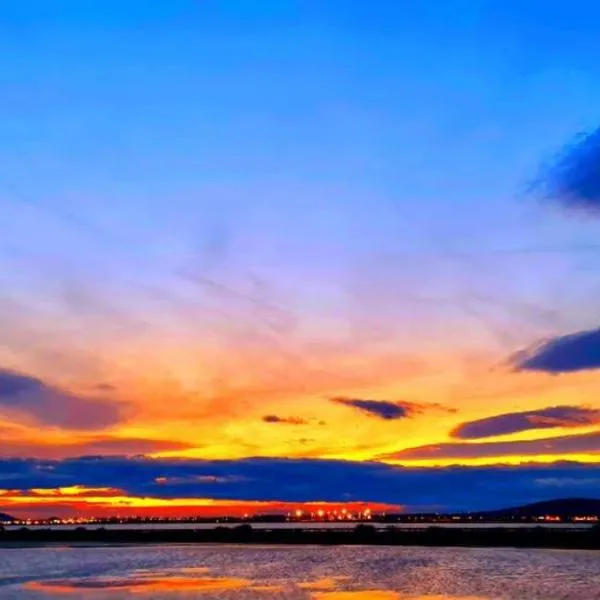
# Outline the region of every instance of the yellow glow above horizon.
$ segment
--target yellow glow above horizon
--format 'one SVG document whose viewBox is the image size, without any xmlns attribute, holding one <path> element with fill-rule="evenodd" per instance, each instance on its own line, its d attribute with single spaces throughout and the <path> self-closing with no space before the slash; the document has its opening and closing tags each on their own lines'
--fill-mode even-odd
<svg viewBox="0 0 600 600">
<path fill-rule="evenodd" d="M 119 408 L 119 420 L 103 429 L 73 431 L 58 425 L 47 425 L 12 410 L 1 413 L 5 444 L 0 449 L 4 456 L 35 456 L 49 459 L 88 455 L 145 455 L 159 459 L 235 460 L 250 457 L 376 461 L 412 467 L 520 465 L 532 462 L 544 464 L 567 460 L 590 464 L 599 462 L 600 449 L 549 452 L 540 444 L 530 451 L 517 444 L 566 436 L 596 434 L 600 421 L 552 427 L 532 421 L 532 428 L 514 433 L 467 440 L 454 439 L 452 431 L 464 423 L 506 414 L 564 406 L 600 410 L 600 383 L 594 373 L 583 372 L 557 377 L 536 373 L 519 373 L 506 368 L 489 369 L 500 355 L 489 351 L 473 355 L 470 351 L 450 347 L 427 354 L 410 353 L 404 348 L 379 350 L 369 347 L 359 356 L 347 349 L 316 348 L 305 360 L 276 362 L 278 354 L 269 346 L 231 348 L 230 356 L 212 352 L 209 346 L 161 345 L 157 341 L 134 347 L 125 344 L 104 361 L 106 378 L 112 384 L 100 390 L 93 389 L 91 380 L 73 378 L 47 379 L 53 394 L 100 397 Z M 27 511 L 43 506 L 60 505 L 83 511 L 127 509 L 177 511 L 196 509 L 212 510 L 226 505 L 212 498 L 141 498 L 120 493 L 117 485 L 85 489 L 76 482 L 68 487 L 32 489 L 27 496 L 0 491 L 4 510 L 20 506 Z M 411 407 L 405 418 L 381 418 L 365 409 L 331 400 L 339 397 L 377 402 L 406 403 Z M 402 451 L 423 447 L 443 447 L 439 454 L 410 459 Z M 469 457 L 444 456 L 443 445 L 463 443 Z M 205 375 L 196 376 L 198 365 L 189 361 L 195 349 L 207 360 Z M 273 503 L 226 502 L 227 506 L 255 508 Z M 165 369 L 163 361 L 178 363 L 172 373 Z M 27 374 L 27 364 L 13 365 Z M 518 450 L 510 452 L 512 442 Z M 216 377 L 221 367 L 224 376 Z"/>
<path fill-rule="evenodd" d="M 113 516 L 117 514 L 132 516 L 138 514 L 162 516 L 191 516 L 195 514 L 210 516 L 240 516 L 264 512 L 293 513 L 297 516 L 319 512 L 362 513 L 367 506 L 369 514 L 373 511 L 383 512 L 393 510 L 402 510 L 401 506 L 372 502 L 326 502 L 322 501 L 300 502 L 272 501 L 254 501 L 205 498 L 169 498 L 130 496 L 117 489 L 105 488 L 87 488 L 83 486 L 74 486 L 70 488 L 39 488 L 23 491 L 0 489 L 4 510 L 18 510 L 21 506 L 29 509 L 59 506 L 92 516 Z"/>
</svg>

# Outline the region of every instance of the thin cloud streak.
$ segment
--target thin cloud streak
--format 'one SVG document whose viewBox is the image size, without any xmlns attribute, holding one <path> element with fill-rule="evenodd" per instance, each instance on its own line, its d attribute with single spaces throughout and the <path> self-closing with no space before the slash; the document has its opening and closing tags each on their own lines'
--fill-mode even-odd
<svg viewBox="0 0 600 600">
<path fill-rule="evenodd" d="M 374 417 L 384 420 L 398 420 L 412 417 L 430 410 L 440 410 L 446 412 L 455 412 L 454 409 L 450 409 L 439 404 L 415 403 L 406 401 L 394 402 L 382 400 L 362 399 L 358 398 L 332 397 L 332 402 L 350 407 Z"/>
<path fill-rule="evenodd" d="M 165 452 L 174 452 L 188 450 L 197 446 L 185 442 L 144 438 L 136 438 L 101 436 L 92 436 L 94 437 L 58 442 L 42 442 L 38 440 L 14 439 L 0 441 L 0 458 L 13 458 L 32 455 L 40 458 L 57 459 L 86 455 L 117 455 L 121 456 L 134 455 L 144 455 Z"/>
<path fill-rule="evenodd" d="M 302 425 L 308 425 L 309 421 L 300 417 L 282 417 L 275 415 L 265 415 L 262 419 L 264 423 L 275 424 Z"/>
<path fill-rule="evenodd" d="M 542 429 L 560 427 L 568 428 L 575 427 L 583 427 L 600 424 L 600 410 L 577 406 L 555 406 L 542 409 L 502 414 L 461 424 L 452 431 L 452 437 L 466 440 L 506 435 L 529 430 Z"/>
<path fill-rule="evenodd" d="M 590 433 L 546 438 L 535 440 L 475 443 L 457 442 L 433 444 L 410 448 L 380 456 L 381 460 L 458 460 L 488 458 L 552 456 L 566 457 L 579 454 L 600 455 L 600 431 Z"/>
</svg>

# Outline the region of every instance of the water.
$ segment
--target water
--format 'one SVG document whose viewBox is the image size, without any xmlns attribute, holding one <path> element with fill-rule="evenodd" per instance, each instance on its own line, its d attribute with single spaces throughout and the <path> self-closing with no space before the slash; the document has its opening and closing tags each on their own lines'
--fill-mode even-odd
<svg viewBox="0 0 600 600">
<path fill-rule="evenodd" d="M 177 546 L 113 547 L 80 545 L 67 547 L 40 547 L 0 548 L 0 598 L 26 600 L 89 598 L 95 600 L 116 600 L 130 598 L 161 600 L 175 599 L 270 600 L 483 600 L 499 599 L 532 600 L 600 600 L 600 552 L 543 550 L 379 547 L 328 547 Z"/>
</svg>

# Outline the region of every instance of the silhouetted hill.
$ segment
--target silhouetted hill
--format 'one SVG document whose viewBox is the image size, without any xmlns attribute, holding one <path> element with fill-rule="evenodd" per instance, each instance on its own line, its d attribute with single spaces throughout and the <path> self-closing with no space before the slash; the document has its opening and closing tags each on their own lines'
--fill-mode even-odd
<svg viewBox="0 0 600 600">
<path fill-rule="evenodd" d="M 527 505 L 477 513 L 479 515 L 496 518 L 519 517 L 538 517 L 546 515 L 557 515 L 563 517 L 585 516 L 596 515 L 600 516 L 600 499 L 578 498 L 566 498 L 539 502 Z"/>
<path fill-rule="evenodd" d="M 0 521 L 11 521 L 15 518 L 5 513 L 0 512 Z"/>
</svg>

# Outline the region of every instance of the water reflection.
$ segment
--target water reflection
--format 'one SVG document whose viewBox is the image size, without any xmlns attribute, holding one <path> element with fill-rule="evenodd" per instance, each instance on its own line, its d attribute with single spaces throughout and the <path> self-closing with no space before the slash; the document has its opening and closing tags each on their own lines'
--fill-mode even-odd
<svg viewBox="0 0 600 600">
<path fill-rule="evenodd" d="M 38 581 L 31 581 L 24 584 L 22 588 L 52 595 L 60 595 L 78 593 L 103 592 L 107 594 L 114 592 L 133 594 L 141 594 L 161 592 L 166 593 L 179 593 L 189 592 L 204 593 L 241 590 L 260 593 L 265 592 L 281 591 L 281 586 L 260 583 L 244 578 L 209 576 L 209 570 L 205 567 L 184 567 L 179 569 L 165 569 L 161 572 L 157 572 L 147 569 L 139 569 L 132 572 L 130 576 L 119 578 L 90 578 Z"/>
<path fill-rule="evenodd" d="M 209 569 L 202 567 L 189 567 L 178 569 L 166 569 L 158 575 L 146 569 L 138 569 L 128 577 L 119 579 L 95 578 L 36 581 L 31 581 L 24 584 L 23 589 L 53 596 L 61 596 L 75 594 L 79 596 L 100 593 L 154 594 L 158 592 L 164 594 L 194 592 L 195 595 L 229 591 L 245 591 L 244 598 L 248 598 L 250 593 L 254 593 L 253 597 L 257 597 L 262 593 L 278 593 L 277 598 L 304 598 L 312 600 L 448 600 L 450 596 L 408 596 L 394 591 L 382 589 L 344 589 L 346 583 L 350 580 L 349 576 L 331 577 L 293 584 L 283 584 L 277 585 L 261 583 L 247 579 L 205 576 Z M 460 598 L 454 596 L 451 600 L 487 600 L 481 597 Z"/>
<path fill-rule="evenodd" d="M 360 591 L 345 591 L 317 592 L 311 597 L 316 600 L 401 600 L 402 596 L 397 592 L 381 590 L 362 590 Z"/>
<path fill-rule="evenodd" d="M 0 549 L 0 597 L 21 600 L 76 598 L 99 600 L 123 600 L 132 596 L 156 600 L 192 600 L 196 598 L 222 600 L 494 600 L 501 598 L 508 600 L 600 600 L 600 552 L 542 551 L 533 550 L 366 547 L 286 547 L 158 546 L 148 547 L 77 547 L 75 552 L 52 552 L 44 548 Z"/>
<path fill-rule="evenodd" d="M 490 600 L 489 598 L 470 596 L 471 597 L 443 596 L 408 596 L 398 592 L 383 590 L 362 590 L 360 591 L 345 591 L 319 592 L 311 597 L 315 600 Z"/>
<path fill-rule="evenodd" d="M 224 578 L 190 578 L 173 576 L 169 577 L 120 580 L 48 581 L 39 581 L 29 582 L 24 585 L 25 588 L 54 594 L 61 594 L 99 590 L 106 592 L 116 591 L 134 594 L 161 592 L 184 592 L 188 591 L 201 592 L 210 592 L 226 590 L 247 589 L 253 589 L 252 582 L 244 579 Z"/>
<path fill-rule="evenodd" d="M 302 589 L 313 590 L 334 590 L 339 587 L 341 587 L 341 583 L 351 578 L 347 576 L 334 576 L 326 578 L 313 581 L 298 583 L 298 587 Z"/>
</svg>

